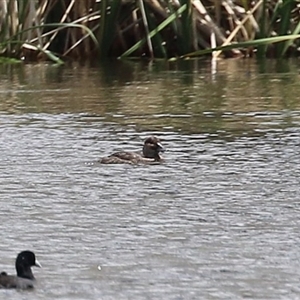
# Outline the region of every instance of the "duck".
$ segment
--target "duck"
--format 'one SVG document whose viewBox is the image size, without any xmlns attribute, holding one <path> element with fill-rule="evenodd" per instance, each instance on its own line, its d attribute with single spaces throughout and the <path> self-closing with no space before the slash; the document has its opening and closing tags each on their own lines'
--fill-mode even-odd
<svg viewBox="0 0 300 300">
<path fill-rule="evenodd" d="M 116 152 L 106 157 L 100 158 L 99 162 L 103 164 L 131 164 L 148 163 L 161 162 L 162 160 L 160 153 L 165 151 L 160 141 L 160 139 L 155 136 L 150 136 L 145 139 L 142 151 L 142 154 L 134 152 L 128 152 L 124 151 Z"/>
<path fill-rule="evenodd" d="M 7 289 L 13 288 L 20 289 L 30 289 L 34 288 L 35 278 L 32 272 L 31 268 L 32 266 L 41 267 L 41 265 L 36 258 L 34 252 L 26 250 L 21 252 L 18 254 L 15 263 L 15 267 L 18 275 L 9 275 L 5 272 L 0 272 L 0 289 L 6 288 Z"/>
</svg>

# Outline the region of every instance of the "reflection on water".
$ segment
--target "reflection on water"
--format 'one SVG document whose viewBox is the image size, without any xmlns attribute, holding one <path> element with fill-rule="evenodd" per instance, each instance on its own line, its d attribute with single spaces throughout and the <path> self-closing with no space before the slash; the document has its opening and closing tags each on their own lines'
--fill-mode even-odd
<svg viewBox="0 0 300 300">
<path fill-rule="evenodd" d="M 213 76 L 209 73 L 210 62 L 202 61 L 191 61 L 176 63 L 165 63 L 149 66 L 128 62 L 113 62 L 98 68 L 84 68 L 80 67 L 68 68 L 53 66 L 35 65 L 14 67 L 11 71 L 4 66 L 0 75 L 2 86 L 0 109 L 5 112 L 16 113 L 85 113 L 110 122 L 137 127 L 141 131 L 145 130 L 164 129 L 192 133 L 213 133 L 217 131 L 228 131 L 242 134 L 255 131 L 257 127 L 269 128 L 271 122 L 272 127 L 282 127 L 285 123 L 293 122 L 292 112 L 299 110 L 299 103 L 298 99 L 299 91 L 297 66 L 291 64 L 289 72 L 281 73 L 274 73 L 275 65 L 272 69 L 272 64 L 263 73 L 259 72 L 261 66 L 249 61 L 232 61 L 218 62 L 218 73 Z"/>
<path fill-rule="evenodd" d="M 62 67 L 40 65 L 2 66 L 0 70 L 1 87 L 0 94 L 0 198 L 1 238 L 0 261 L 1 269 L 14 274 L 14 258 L 20 250 L 33 249 L 44 268 L 35 271 L 39 286 L 31 293 L 0 290 L 1 296 L 15 299 L 100 299 L 297 299 L 300 291 L 299 280 L 299 174 L 299 95 L 297 62 L 282 66 L 269 62 L 265 65 L 245 60 L 218 61 L 218 72 L 212 76 L 210 72 L 210 61 L 191 61 L 176 63 L 157 63 L 150 65 L 128 62 L 115 62 L 96 68 L 78 66 Z M 119 149 L 140 150 L 144 138 L 150 134 L 158 134 L 167 150 L 165 164 L 148 166 L 114 165 L 99 165 L 97 159 Z"/>
</svg>

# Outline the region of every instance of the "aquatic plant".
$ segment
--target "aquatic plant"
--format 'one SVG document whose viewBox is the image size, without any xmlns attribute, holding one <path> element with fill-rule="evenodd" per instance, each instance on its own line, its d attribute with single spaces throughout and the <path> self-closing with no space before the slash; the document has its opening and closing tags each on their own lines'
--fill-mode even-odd
<svg viewBox="0 0 300 300">
<path fill-rule="evenodd" d="M 73 0 L 8 0 L 0 2 L 0 55 L 30 60 L 49 59 L 58 63 L 67 58 L 78 59 L 96 57 L 100 59 L 110 56 L 123 58 L 127 57 L 172 58 L 184 58 L 212 53 L 215 57 L 221 54 L 228 56 L 240 56 L 253 55 L 256 51 L 258 56 L 270 56 L 279 57 L 298 54 L 300 23 L 300 1 L 292 0 L 222 0 L 135 0 L 87 0 L 83 1 Z"/>
</svg>

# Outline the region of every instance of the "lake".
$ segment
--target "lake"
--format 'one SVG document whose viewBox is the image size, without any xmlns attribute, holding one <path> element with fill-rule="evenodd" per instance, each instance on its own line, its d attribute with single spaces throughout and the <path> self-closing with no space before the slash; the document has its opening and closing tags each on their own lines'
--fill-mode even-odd
<svg viewBox="0 0 300 300">
<path fill-rule="evenodd" d="M 0 215 L 1 223 L 0 270 L 15 274 L 14 261 L 18 252 L 29 249 L 34 251 L 43 268 L 32 268 L 38 283 L 33 291 L 0 290 L 0 297 L 12 299 L 161 299 L 169 300 L 198 299 L 299 299 L 300 293 L 299 179 L 300 173 L 300 107 L 299 60 L 288 60 L 280 62 L 230 59 L 214 62 L 203 60 L 149 63 L 145 62 L 112 61 L 96 66 L 76 63 L 60 67 L 46 64 L 0 65 Z M 97 160 L 118 150 L 138 151 L 142 149 L 144 139 L 150 135 L 157 135 L 166 149 L 164 163 L 149 165 L 101 165 Z"/>
</svg>

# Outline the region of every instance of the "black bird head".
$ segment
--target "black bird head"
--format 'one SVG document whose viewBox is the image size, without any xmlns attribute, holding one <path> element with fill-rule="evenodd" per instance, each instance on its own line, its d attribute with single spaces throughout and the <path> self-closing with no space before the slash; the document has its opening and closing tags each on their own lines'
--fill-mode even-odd
<svg viewBox="0 0 300 300">
<path fill-rule="evenodd" d="M 33 272 L 32 274 L 31 268 L 32 266 L 41 267 L 40 263 L 36 260 L 35 255 L 33 252 L 29 251 L 22 251 L 22 252 L 18 254 L 15 264 L 18 278 L 19 277 L 30 279 L 34 279 Z"/>
</svg>

